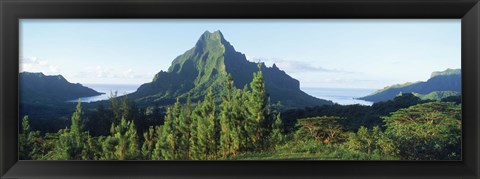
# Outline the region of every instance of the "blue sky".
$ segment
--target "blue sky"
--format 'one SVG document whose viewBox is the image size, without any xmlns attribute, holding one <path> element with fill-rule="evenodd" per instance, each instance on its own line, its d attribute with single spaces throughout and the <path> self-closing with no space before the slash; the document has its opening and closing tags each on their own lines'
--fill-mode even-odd
<svg viewBox="0 0 480 179">
<path fill-rule="evenodd" d="M 274 62 L 281 69 L 300 81 L 301 87 L 352 88 L 366 88 L 375 89 L 394 84 L 428 79 L 432 71 L 440 71 L 450 68 L 460 68 L 461 35 L 460 19 L 438 20 L 275 20 L 145 20 L 47 20 L 25 19 L 20 21 L 20 71 L 41 72 L 50 75 L 62 74 L 68 81 L 76 83 L 139 84 L 150 82 L 155 74 L 161 70 L 166 70 L 174 58 L 192 47 L 204 31 L 221 30 L 225 38 L 240 52 L 244 53 L 250 61 L 263 61 L 270 67 Z"/>
</svg>

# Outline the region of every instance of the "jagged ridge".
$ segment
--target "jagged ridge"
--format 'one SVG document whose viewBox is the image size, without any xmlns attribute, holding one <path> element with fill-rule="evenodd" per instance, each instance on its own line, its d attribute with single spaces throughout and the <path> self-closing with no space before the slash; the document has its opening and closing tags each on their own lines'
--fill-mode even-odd
<svg viewBox="0 0 480 179">
<path fill-rule="evenodd" d="M 231 44 L 226 40 L 220 31 L 216 31 L 212 33 L 206 31 L 199 39 L 194 47 L 174 59 L 168 71 L 160 71 L 150 83 L 146 83 L 139 87 L 137 91 L 128 96 L 134 99 L 139 103 L 149 103 L 170 104 L 174 102 L 176 97 L 185 98 L 189 93 L 194 100 L 203 98 L 208 87 L 212 86 L 215 92 L 220 92 L 223 88 L 223 84 L 226 80 L 227 74 L 231 74 L 234 80 L 234 84 L 237 88 L 241 88 L 250 83 L 253 78 L 253 73 L 258 71 L 257 63 L 249 62 L 243 53 L 237 52 Z M 328 104 L 332 104 L 331 102 L 313 97 L 300 90 L 299 85 L 299 81 L 291 77 L 274 65 L 270 68 L 263 65 L 261 69 L 265 77 L 267 92 L 270 96 L 272 103 L 280 102 L 289 107 L 301 107 Z"/>
</svg>

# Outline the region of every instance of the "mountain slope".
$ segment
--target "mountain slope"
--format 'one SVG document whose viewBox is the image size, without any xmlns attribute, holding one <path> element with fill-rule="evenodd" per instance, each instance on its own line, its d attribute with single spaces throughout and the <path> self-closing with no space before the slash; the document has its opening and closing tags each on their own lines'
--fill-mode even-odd
<svg viewBox="0 0 480 179">
<path fill-rule="evenodd" d="M 129 99 L 134 99 L 141 104 L 148 104 L 152 103 L 169 104 L 173 103 L 176 97 L 185 98 L 189 93 L 194 100 L 202 99 L 205 94 L 208 87 L 212 86 L 215 92 L 218 93 L 223 89 L 223 84 L 226 80 L 227 74 L 231 74 L 234 80 L 234 85 L 241 89 L 252 81 L 254 72 L 258 71 L 257 63 L 247 61 L 245 55 L 236 51 L 232 45 L 224 39 L 223 35 L 219 30 L 212 33 L 206 31 L 199 39 L 193 48 L 187 51 L 183 54 L 175 58 L 167 71 L 161 71 L 156 74 L 152 82 L 141 85 L 136 92 L 129 95 Z M 269 67 L 262 65 L 261 69 L 264 75 L 267 91 L 273 104 L 280 101 L 283 105 L 290 107 L 299 107 L 332 104 L 332 102 L 316 98 L 309 95 L 300 90 L 299 85 L 299 81 L 293 78 L 275 66 Z"/>
<path fill-rule="evenodd" d="M 407 83 L 398 85 L 394 85 L 386 87 L 360 99 L 373 102 L 386 101 L 392 99 L 400 93 L 415 93 L 419 96 L 425 96 L 426 99 L 437 97 L 448 96 L 461 93 L 461 69 L 446 69 L 448 70 L 437 72 L 433 72 L 428 80 L 424 82 Z"/>
<path fill-rule="evenodd" d="M 453 96 L 457 96 L 461 95 L 461 93 L 456 91 L 435 91 L 427 94 L 423 94 L 413 93 L 413 94 L 423 100 L 440 100 L 449 97 Z"/>
<path fill-rule="evenodd" d="M 83 97 L 93 96 L 102 94 L 92 89 L 85 87 L 80 84 L 74 84 L 67 81 L 63 76 L 59 75 L 51 76 L 47 76 L 42 73 L 37 73 L 23 72 L 19 74 L 20 103 L 54 103 L 63 102 Z"/>
</svg>

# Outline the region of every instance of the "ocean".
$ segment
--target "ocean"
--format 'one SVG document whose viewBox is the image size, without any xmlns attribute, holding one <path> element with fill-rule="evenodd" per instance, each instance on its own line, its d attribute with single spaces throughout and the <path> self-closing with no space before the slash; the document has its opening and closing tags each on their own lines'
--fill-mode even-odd
<svg viewBox="0 0 480 179">
<path fill-rule="evenodd" d="M 140 85 L 138 84 L 82 84 L 85 86 L 95 90 L 99 92 L 106 93 L 100 95 L 80 98 L 81 102 L 88 102 L 86 103 L 98 101 L 105 100 L 109 99 L 111 92 L 113 92 L 117 91 L 117 95 L 120 96 L 134 92 L 135 92 Z M 67 102 L 76 102 L 79 100 L 77 99 L 75 100 L 71 100 Z"/>
<path fill-rule="evenodd" d="M 357 99 L 357 98 L 365 96 L 375 91 L 375 89 L 357 89 L 335 88 L 302 88 L 301 90 L 312 96 L 322 99 L 330 100 L 341 105 L 359 104 L 364 105 L 371 105 L 374 103 L 366 101 Z M 110 92 L 114 92 L 117 91 L 119 96 L 135 92 L 140 85 L 138 84 L 84 84 L 84 86 L 91 88 L 99 92 L 105 93 L 105 94 L 89 97 L 79 98 L 83 102 L 93 102 L 97 101 L 106 100 L 110 97 Z M 71 100 L 68 102 L 77 102 L 77 100 Z"/>
<path fill-rule="evenodd" d="M 369 106 L 373 104 L 372 102 L 356 99 L 357 98 L 365 96 L 374 92 L 377 89 L 361 89 L 341 88 L 301 88 L 302 90 L 303 91 L 312 96 L 322 99 L 330 100 L 337 104 L 344 105 L 358 104 L 363 105 L 369 105 Z"/>
</svg>

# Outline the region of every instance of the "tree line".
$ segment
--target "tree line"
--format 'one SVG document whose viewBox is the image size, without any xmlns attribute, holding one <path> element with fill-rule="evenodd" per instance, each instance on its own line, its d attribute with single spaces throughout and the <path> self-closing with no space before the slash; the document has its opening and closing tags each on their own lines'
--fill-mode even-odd
<svg viewBox="0 0 480 179">
<path fill-rule="evenodd" d="M 298 129 L 294 133 L 294 141 L 304 141 L 317 143 L 321 143 L 331 146 L 337 151 L 341 151 L 342 154 L 338 155 L 336 159 L 358 159 L 381 160 L 391 159 L 394 160 L 457 160 L 461 159 L 461 110 L 460 105 L 450 102 L 433 101 L 433 102 L 421 103 L 397 110 L 389 115 L 380 117 L 384 120 L 385 126 L 375 126 L 370 129 L 366 127 L 362 126 L 355 131 L 345 129 L 345 126 L 341 124 L 343 118 L 335 116 L 321 116 L 299 119 L 296 125 Z M 319 147 L 314 150 L 320 151 L 323 148 Z"/>
<path fill-rule="evenodd" d="M 110 106 L 113 113 L 113 120 L 110 127 L 109 135 L 92 136 L 85 127 L 81 102 L 78 102 L 76 109 L 71 118 L 70 126 L 60 130 L 56 134 L 48 133 L 41 137 L 40 131 L 31 131 L 28 121 L 28 116 L 23 117 L 21 133 L 19 138 L 20 146 L 20 159 L 49 160 L 136 160 L 140 159 L 147 160 L 215 160 L 232 158 L 243 152 L 258 152 L 272 149 L 274 145 L 280 143 L 284 135 L 282 123 L 279 112 L 271 110 L 268 97 L 265 88 L 264 78 L 259 65 L 259 71 L 253 74 L 253 79 L 249 86 L 245 86 L 243 90 L 234 87 L 232 77 L 228 74 L 224 87 L 220 104 L 216 103 L 213 88 L 209 88 L 203 101 L 193 104 L 189 96 L 185 104 L 181 104 L 179 98 L 173 106 L 167 107 L 163 124 L 150 126 L 141 136 L 135 122 L 139 120 L 130 119 L 132 112 L 126 95 L 120 103 L 115 94 L 110 100 Z"/>
<path fill-rule="evenodd" d="M 253 81 L 242 89 L 235 88 L 233 78 L 228 74 L 220 93 L 216 96 L 213 88 L 209 87 L 203 100 L 192 102 L 189 96 L 183 103 L 179 99 L 162 113 L 157 106 L 147 116 L 145 110 L 136 108 L 125 96 L 120 99 L 114 93 L 109 101 L 109 109 L 101 106 L 87 116 L 80 101 L 70 119 L 70 125 L 54 133 L 43 134 L 39 131 L 32 130 L 27 115 L 22 119 L 19 137 L 19 158 L 25 160 L 215 160 L 238 159 L 321 159 L 369 160 L 461 160 L 461 97 L 450 97 L 441 101 L 423 100 L 411 94 L 403 94 L 390 101 L 377 103 L 371 106 L 350 105 L 346 106 L 334 105 L 284 111 L 282 115 L 271 107 L 265 87 L 265 82 L 259 66 L 259 71 L 253 74 Z M 161 113 L 163 120 L 159 120 Z"/>
</svg>

